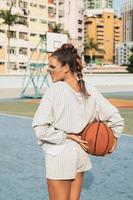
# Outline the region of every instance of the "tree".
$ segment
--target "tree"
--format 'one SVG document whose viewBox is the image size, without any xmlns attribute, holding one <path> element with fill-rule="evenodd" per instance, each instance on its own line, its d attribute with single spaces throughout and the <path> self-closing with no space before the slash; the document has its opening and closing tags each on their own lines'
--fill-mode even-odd
<svg viewBox="0 0 133 200">
<path fill-rule="evenodd" d="M 11 5 L 9 10 L 0 10 L 0 18 L 4 21 L 1 23 L 7 25 L 7 37 L 8 41 L 7 48 L 7 56 L 8 54 L 7 63 L 7 69 L 6 69 L 8 72 L 10 60 L 10 51 L 9 53 L 10 46 L 10 42 L 11 34 L 10 30 L 11 26 L 13 26 L 15 24 L 29 25 L 27 23 L 21 15 L 17 14 L 12 14 L 12 6 L 14 5 Z"/>
<path fill-rule="evenodd" d="M 49 27 L 51 31 L 55 33 L 59 33 L 66 34 L 70 40 L 71 38 L 69 32 L 67 30 L 63 30 L 62 25 L 61 23 L 57 24 L 58 23 L 52 23 L 52 25 L 51 23 Z"/>
<path fill-rule="evenodd" d="M 86 43 L 84 45 L 84 53 L 87 57 L 89 54 L 90 58 L 90 63 L 92 63 L 93 56 L 96 51 L 102 54 L 106 53 L 105 52 L 105 50 L 98 47 L 100 45 L 98 43 L 94 42 L 94 38 L 90 38 L 88 39 L 87 39 Z"/>
<path fill-rule="evenodd" d="M 63 31 L 62 27 L 61 29 L 62 24 L 61 23 L 57 24 L 58 23 L 52 23 L 54 24 L 50 24 L 50 28 L 52 31 L 53 32 L 58 33 L 62 33 Z"/>
<path fill-rule="evenodd" d="M 133 73 L 133 46 L 130 50 L 131 52 L 131 56 L 127 59 L 129 60 L 129 64 L 127 68 L 127 70 L 131 73 Z"/>
</svg>

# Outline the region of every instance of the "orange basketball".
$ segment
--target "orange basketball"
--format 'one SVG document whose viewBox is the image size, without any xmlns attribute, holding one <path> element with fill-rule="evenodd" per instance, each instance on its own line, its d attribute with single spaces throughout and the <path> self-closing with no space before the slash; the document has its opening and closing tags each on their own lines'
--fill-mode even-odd
<svg viewBox="0 0 133 200">
<path fill-rule="evenodd" d="M 88 142 L 88 148 L 89 146 L 88 153 L 89 153 L 93 155 L 99 156 L 103 156 L 108 153 L 110 153 L 111 150 L 115 142 L 115 138 L 113 133 L 111 129 L 105 123 L 101 122 L 93 122 L 89 124 L 88 124 L 83 131 L 81 135 L 82 140 L 84 140 Z"/>
</svg>

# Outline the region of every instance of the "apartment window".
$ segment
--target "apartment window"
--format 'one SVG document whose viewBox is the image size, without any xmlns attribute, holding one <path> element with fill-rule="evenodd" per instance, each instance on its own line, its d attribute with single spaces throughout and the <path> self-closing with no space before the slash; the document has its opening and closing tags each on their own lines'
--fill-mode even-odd
<svg viewBox="0 0 133 200">
<path fill-rule="evenodd" d="M 82 20 L 78 20 L 78 24 L 82 24 L 84 22 Z"/>
<path fill-rule="evenodd" d="M 30 18 L 30 21 L 33 22 L 37 22 L 37 19 L 33 18 Z"/>
<path fill-rule="evenodd" d="M 33 52 L 37 51 L 37 48 L 30 48 L 30 51 Z"/>
<path fill-rule="evenodd" d="M 20 8 L 27 8 L 28 7 L 28 3 L 26 1 L 22 1 L 20 0 L 18 4 Z"/>
<path fill-rule="evenodd" d="M 4 62 L 0 62 L 0 65 L 4 65 Z"/>
<path fill-rule="evenodd" d="M 80 28 L 78 28 L 78 32 L 81 33 L 82 31 L 82 29 Z"/>
<path fill-rule="evenodd" d="M 13 69 L 17 69 L 17 67 L 16 62 L 10 62 L 9 64 L 9 68 Z"/>
<path fill-rule="evenodd" d="M 5 33 L 5 30 L 0 29 L 0 33 Z"/>
<path fill-rule="evenodd" d="M 16 31 L 10 31 L 10 38 L 16 38 Z"/>
<path fill-rule="evenodd" d="M 34 37 L 37 36 L 37 33 L 30 33 L 30 36 Z"/>
<path fill-rule="evenodd" d="M 26 63 L 20 62 L 19 64 L 19 68 L 22 69 L 26 69 L 27 65 Z"/>
<path fill-rule="evenodd" d="M 24 26 L 28 26 L 27 18 L 25 17 L 19 17 L 19 20 L 24 24 L 26 25 Z"/>
<path fill-rule="evenodd" d="M 51 7 L 48 7 L 48 17 L 53 18 L 55 17 L 56 12 L 55 8 Z"/>
<path fill-rule="evenodd" d="M 40 3 L 39 8 L 41 9 L 45 9 L 47 7 L 45 5 L 41 5 Z"/>
<path fill-rule="evenodd" d="M 44 34 L 39 34 L 39 37 L 42 38 L 46 38 L 46 35 Z"/>
<path fill-rule="evenodd" d="M 82 38 L 81 35 L 80 37 L 79 35 L 78 40 L 80 40 L 81 42 Z"/>
<path fill-rule="evenodd" d="M 40 19 L 40 23 L 45 24 L 47 23 L 47 21 L 42 19 Z"/>
<path fill-rule="evenodd" d="M 9 6 L 14 5 L 12 6 L 16 7 L 16 0 L 7 0 L 7 6 Z"/>
<path fill-rule="evenodd" d="M 19 32 L 19 39 L 28 40 L 28 34 L 24 32 Z"/>
<path fill-rule="evenodd" d="M 27 55 L 28 49 L 23 47 L 22 47 L 20 48 L 19 49 L 19 54 L 26 55 Z"/>
<path fill-rule="evenodd" d="M 37 4 L 35 3 L 30 3 L 30 6 L 33 7 L 37 7 Z"/>
<path fill-rule="evenodd" d="M 7 50 L 9 54 L 16 55 L 16 47 L 11 47 Z"/>
</svg>

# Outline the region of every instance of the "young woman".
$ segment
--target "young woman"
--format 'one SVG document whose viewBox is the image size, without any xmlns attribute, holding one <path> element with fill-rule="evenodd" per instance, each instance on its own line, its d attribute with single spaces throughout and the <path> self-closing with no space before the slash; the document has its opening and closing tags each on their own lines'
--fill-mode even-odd
<svg viewBox="0 0 133 200">
<path fill-rule="evenodd" d="M 88 155 L 86 151 L 88 147 L 86 141 L 81 140 L 80 133 L 88 123 L 97 120 L 106 121 L 109 127 L 111 127 L 117 140 L 120 134 L 123 130 L 123 119 L 120 115 L 116 107 L 115 107 L 99 93 L 97 89 L 84 82 L 82 72 L 83 66 L 79 55 L 73 45 L 69 44 L 64 44 L 61 48 L 52 53 L 49 59 L 49 69 L 53 83 L 45 92 L 33 120 L 33 127 L 38 138 L 38 142 L 42 147 L 45 157 L 46 174 L 48 187 L 49 197 L 50 200 L 79 200 L 81 191 L 84 172 L 91 168 L 91 163 Z"/>
</svg>

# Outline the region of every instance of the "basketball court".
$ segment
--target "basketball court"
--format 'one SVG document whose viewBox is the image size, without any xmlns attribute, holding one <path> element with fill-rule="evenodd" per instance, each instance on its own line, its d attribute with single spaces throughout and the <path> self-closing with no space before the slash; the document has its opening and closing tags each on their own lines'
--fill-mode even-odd
<svg viewBox="0 0 133 200">
<path fill-rule="evenodd" d="M 31 100 L 9 99 L 0 101 L 0 144 L 0 200 L 48 200 L 47 185 L 45 177 L 45 169 L 43 153 L 37 143 L 36 137 L 31 127 L 32 117 L 38 105 L 38 100 Z M 133 136 L 131 115 L 133 115 L 133 106 L 127 107 L 119 101 L 120 110 L 124 115 L 129 125 L 130 129 L 126 129 L 130 135 L 123 134 L 120 138 L 116 151 L 111 155 L 102 158 L 91 156 L 92 165 L 93 165 L 92 169 L 85 174 L 81 196 L 81 200 L 133 200 L 133 161 L 132 157 L 133 153 Z M 119 99 L 114 94 L 113 98 L 116 99 L 115 104 L 119 100 L 126 102 L 128 106 L 127 100 L 131 102 L 132 98 L 127 99 L 123 97 Z M 112 94 L 106 94 L 107 96 L 112 98 Z"/>
</svg>

